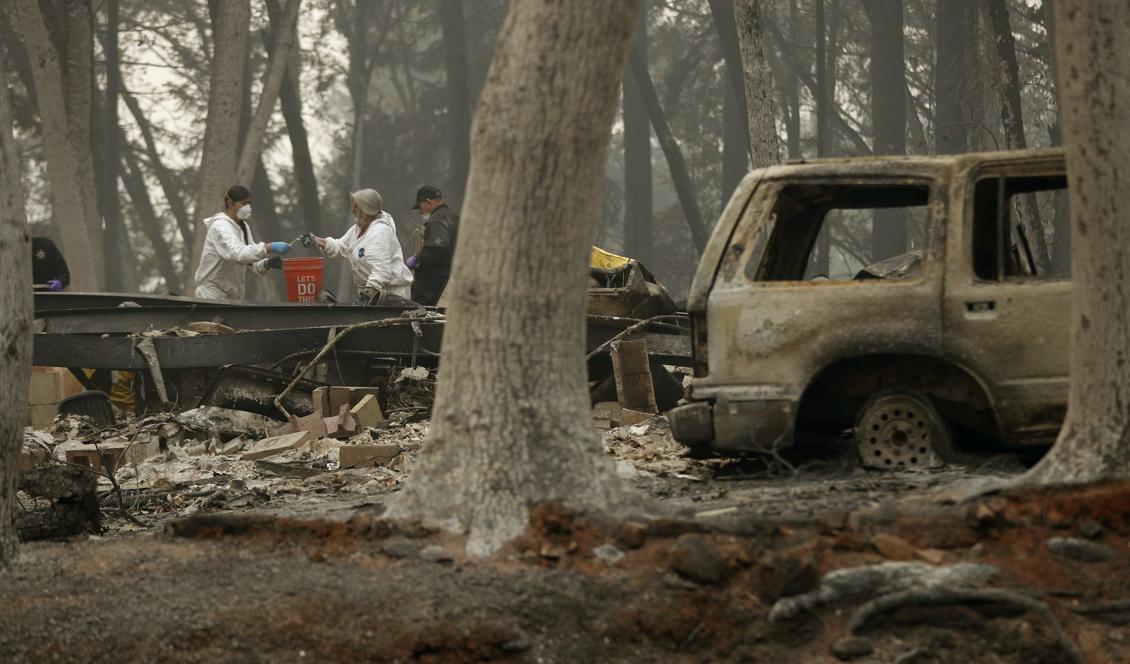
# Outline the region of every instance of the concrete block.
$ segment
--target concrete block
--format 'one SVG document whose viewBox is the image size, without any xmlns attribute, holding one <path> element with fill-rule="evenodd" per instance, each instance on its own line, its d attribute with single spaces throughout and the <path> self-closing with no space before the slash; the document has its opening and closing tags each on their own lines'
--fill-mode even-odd
<svg viewBox="0 0 1130 664">
<path fill-rule="evenodd" d="M 351 408 L 350 412 L 357 422 L 358 430 L 364 429 L 374 426 L 385 419 L 376 396 L 370 394 L 364 396 Z"/>
<path fill-rule="evenodd" d="M 49 426 L 54 418 L 58 413 L 58 403 L 53 404 L 33 405 L 28 407 L 27 416 L 27 421 L 28 425 L 36 429 L 43 429 Z"/>
<path fill-rule="evenodd" d="M 310 440 L 318 437 L 308 431 L 300 431 L 293 433 L 259 440 L 245 453 L 240 456 L 241 460 L 253 460 L 273 456 L 293 449 Z"/>
<path fill-rule="evenodd" d="M 33 371 L 29 377 L 28 406 L 49 405 L 57 404 L 62 398 L 62 370 L 50 368 Z"/>
<path fill-rule="evenodd" d="M 30 469 L 43 464 L 49 460 L 50 456 L 48 452 L 41 448 L 22 448 L 19 457 L 17 465 L 17 470 L 22 471 Z"/>
<path fill-rule="evenodd" d="M 400 454 L 401 450 L 399 446 L 392 444 L 375 444 L 371 445 L 344 445 L 339 448 L 339 459 L 341 468 L 352 468 L 371 467 L 385 465 Z"/>
<path fill-rule="evenodd" d="M 627 409 L 656 414 L 657 410 L 646 340 L 629 340 L 612 343 L 611 354 L 618 399 L 621 406 Z"/>
<path fill-rule="evenodd" d="M 88 467 L 99 472 L 112 472 L 119 466 L 126 451 L 128 444 L 123 442 L 121 443 L 105 443 L 98 446 L 90 445 L 88 449 L 74 449 L 66 451 L 65 456 L 67 463 Z"/>
<path fill-rule="evenodd" d="M 609 402 L 600 402 L 593 406 L 592 414 L 594 426 L 598 429 L 605 430 L 619 426 L 622 412 L 621 406 L 615 402 L 607 401 Z"/>
</svg>

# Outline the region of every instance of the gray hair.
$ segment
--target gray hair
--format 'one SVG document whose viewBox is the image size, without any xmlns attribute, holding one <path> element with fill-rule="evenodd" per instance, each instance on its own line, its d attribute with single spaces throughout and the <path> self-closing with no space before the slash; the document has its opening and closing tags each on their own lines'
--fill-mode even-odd
<svg viewBox="0 0 1130 664">
<path fill-rule="evenodd" d="M 381 194 L 373 189 L 362 189 L 352 194 L 352 199 L 358 206 L 365 215 L 376 217 L 383 211 L 383 200 Z"/>
</svg>

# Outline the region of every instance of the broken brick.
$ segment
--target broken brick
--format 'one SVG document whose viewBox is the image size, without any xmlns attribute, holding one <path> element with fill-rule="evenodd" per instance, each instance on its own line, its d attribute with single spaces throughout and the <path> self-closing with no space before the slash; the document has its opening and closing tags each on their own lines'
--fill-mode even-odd
<svg viewBox="0 0 1130 664">
<path fill-rule="evenodd" d="M 315 437 L 310 431 L 301 431 L 293 433 L 259 440 L 245 453 L 240 456 L 241 460 L 253 460 L 276 455 L 293 449 Z"/>
<path fill-rule="evenodd" d="M 401 453 L 401 448 L 394 444 L 375 444 L 373 445 L 344 445 L 339 448 L 339 460 L 341 468 L 352 468 L 371 467 L 385 465 Z"/>
<path fill-rule="evenodd" d="M 373 427 L 384 419 L 379 403 L 374 395 L 365 395 L 351 408 L 350 412 L 357 422 L 358 430 Z"/>
</svg>

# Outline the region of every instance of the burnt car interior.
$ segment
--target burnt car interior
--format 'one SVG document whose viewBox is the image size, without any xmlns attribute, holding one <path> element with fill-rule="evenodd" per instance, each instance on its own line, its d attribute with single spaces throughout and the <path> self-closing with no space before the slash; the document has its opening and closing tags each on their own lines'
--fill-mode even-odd
<svg viewBox="0 0 1130 664">
<path fill-rule="evenodd" d="M 1018 278 L 1064 278 L 1070 276 L 1070 261 L 1065 252 L 1068 237 L 1056 237 L 1055 228 L 1068 229 L 1067 182 L 1064 175 L 1048 176 L 1002 177 L 986 177 L 978 180 L 975 185 L 972 235 L 973 269 L 978 280 L 1001 281 Z M 1032 257 L 1032 245 L 1020 221 L 1023 214 L 1036 216 L 1036 226 L 1044 230 L 1046 242 L 1051 251 L 1052 269 L 1049 274 L 1036 274 Z"/>
<path fill-rule="evenodd" d="M 854 278 L 861 267 L 903 253 L 898 251 L 876 256 L 872 229 L 878 226 L 890 233 L 915 238 L 920 243 L 924 241 L 930 188 L 925 184 L 795 184 L 782 187 L 773 210 L 774 222 L 760 261 L 756 250 L 747 268 L 747 274 L 756 281 L 797 281 L 807 279 L 849 280 Z M 839 271 L 829 270 L 835 248 Z"/>
</svg>

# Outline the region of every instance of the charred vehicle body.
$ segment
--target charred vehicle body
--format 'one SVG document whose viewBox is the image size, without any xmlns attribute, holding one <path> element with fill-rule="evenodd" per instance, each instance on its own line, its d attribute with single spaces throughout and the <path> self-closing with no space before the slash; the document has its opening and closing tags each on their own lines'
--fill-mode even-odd
<svg viewBox="0 0 1130 664">
<path fill-rule="evenodd" d="M 1050 444 L 1061 426 L 1067 402 L 1070 293 L 1066 182 L 1062 151 L 1035 150 L 954 156 L 825 160 L 772 167 L 749 174 L 732 197 L 711 237 L 689 294 L 695 371 L 684 404 L 670 413 L 674 435 L 687 446 L 706 452 L 773 452 L 809 435 L 835 435 L 850 430 L 863 465 L 884 468 L 937 466 L 964 441 L 991 439 L 1013 446 Z"/>
</svg>

